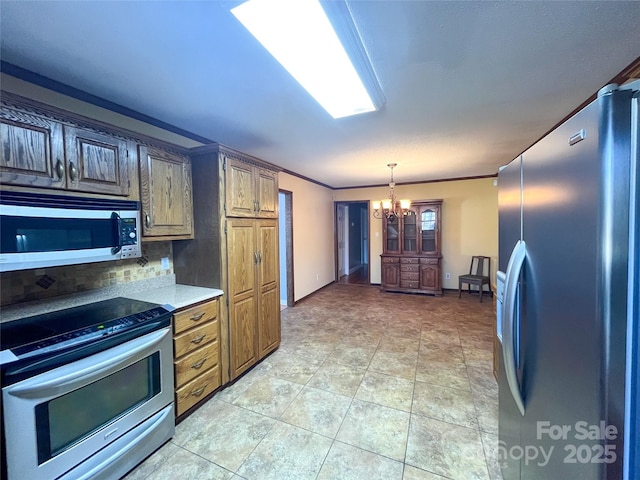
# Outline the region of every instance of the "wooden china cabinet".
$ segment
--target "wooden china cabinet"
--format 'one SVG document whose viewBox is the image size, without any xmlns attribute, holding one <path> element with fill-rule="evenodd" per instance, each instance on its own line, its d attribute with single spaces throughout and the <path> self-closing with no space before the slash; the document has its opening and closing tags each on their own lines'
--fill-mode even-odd
<svg viewBox="0 0 640 480">
<path fill-rule="evenodd" d="M 441 222 L 442 200 L 414 201 L 406 215 L 383 217 L 383 252 L 381 256 L 381 290 L 386 291 L 432 294 L 442 296 L 441 273 Z"/>
</svg>

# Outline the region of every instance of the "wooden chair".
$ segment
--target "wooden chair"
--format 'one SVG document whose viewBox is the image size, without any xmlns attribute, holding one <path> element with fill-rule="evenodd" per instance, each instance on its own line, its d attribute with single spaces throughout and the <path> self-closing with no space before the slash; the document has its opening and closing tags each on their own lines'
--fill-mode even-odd
<svg viewBox="0 0 640 480">
<path fill-rule="evenodd" d="M 489 289 L 488 293 L 493 296 L 490 280 L 490 257 L 482 256 L 472 256 L 469 274 L 461 275 L 459 277 L 459 298 L 461 298 L 461 294 L 462 284 L 464 283 L 468 284 L 468 290 L 471 294 L 471 285 L 475 285 L 478 286 L 480 301 L 481 303 L 482 301 L 485 283 Z M 485 263 L 486 265 L 486 274 L 485 271 Z"/>
</svg>

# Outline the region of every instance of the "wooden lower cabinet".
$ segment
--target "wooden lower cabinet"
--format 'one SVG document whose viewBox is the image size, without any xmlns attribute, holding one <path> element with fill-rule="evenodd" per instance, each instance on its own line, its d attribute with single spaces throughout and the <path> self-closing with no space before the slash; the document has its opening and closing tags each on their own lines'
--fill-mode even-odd
<svg viewBox="0 0 640 480">
<path fill-rule="evenodd" d="M 182 309 L 174 313 L 173 321 L 174 337 L 174 365 L 176 396 L 176 416 L 180 416 L 204 399 L 221 385 L 220 358 L 220 331 L 218 317 L 218 300 L 214 299 L 206 302 Z"/>
<path fill-rule="evenodd" d="M 279 347 L 281 335 L 280 322 L 278 244 L 278 220 L 228 219 L 227 226 L 228 286 L 229 310 L 230 378 L 235 379 L 269 353 Z"/>
<path fill-rule="evenodd" d="M 393 291 L 411 293 L 418 293 L 433 294 L 438 296 L 442 295 L 441 274 L 441 258 L 438 256 L 420 256 L 390 255 L 382 254 L 381 259 L 382 270 L 381 273 L 381 289 L 385 291 Z"/>
</svg>

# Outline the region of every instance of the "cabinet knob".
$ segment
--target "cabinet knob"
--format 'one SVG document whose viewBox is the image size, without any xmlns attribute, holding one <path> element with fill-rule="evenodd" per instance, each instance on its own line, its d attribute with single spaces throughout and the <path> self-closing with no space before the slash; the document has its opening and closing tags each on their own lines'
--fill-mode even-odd
<svg viewBox="0 0 640 480">
<path fill-rule="evenodd" d="M 76 181 L 78 172 L 77 168 L 74 164 L 73 162 L 69 162 L 69 176 L 72 181 Z"/>
<path fill-rule="evenodd" d="M 63 162 L 59 159 L 57 159 L 56 166 L 56 174 L 58 178 L 58 179 L 62 180 L 63 179 L 65 174 L 65 170 Z"/>
</svg>

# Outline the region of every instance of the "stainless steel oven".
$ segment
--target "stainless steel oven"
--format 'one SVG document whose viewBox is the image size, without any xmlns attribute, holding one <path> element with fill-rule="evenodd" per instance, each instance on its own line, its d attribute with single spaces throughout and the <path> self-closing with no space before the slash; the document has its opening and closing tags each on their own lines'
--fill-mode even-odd
<svg viewBox="0 0 640 480">
<path fill-rule="evenodd" d="M 8 480 L 37 479 L 105 479 L 119 478 L 170 438 L 174 431 L 172 338 L 170 328 L 171 307 L 119 298 L 36 317 L 1 324 L 2 410 L 4 443 L 3 462 Z"/>
</svg>

